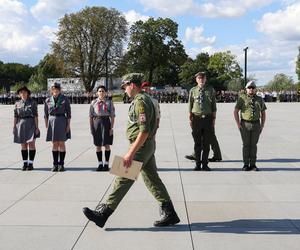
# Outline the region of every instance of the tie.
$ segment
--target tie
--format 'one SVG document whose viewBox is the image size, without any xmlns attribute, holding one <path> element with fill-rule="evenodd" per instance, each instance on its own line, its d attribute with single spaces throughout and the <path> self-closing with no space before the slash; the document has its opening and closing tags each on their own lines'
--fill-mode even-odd
<svg viewBox="0 0 300 250">
<path fill-rule="evenodd" d="M 250 108 L 251 106 L 252 116 L 255 116 L 255 101 L 253 96 L 251 99 Z"/>
</svg>

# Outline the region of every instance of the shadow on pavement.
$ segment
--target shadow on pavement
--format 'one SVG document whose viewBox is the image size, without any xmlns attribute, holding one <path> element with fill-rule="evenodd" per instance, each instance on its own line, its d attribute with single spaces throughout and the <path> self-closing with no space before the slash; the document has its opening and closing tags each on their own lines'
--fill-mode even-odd
<svg viewBox="0 0 300 250">
<path fill-rule="evenodd" d="M 243 220 L 237 220 L 222 222 L 193 223 L 191 224 L 191 232 L 216 233 L 245 234 L 277 235 L 300 235 L 300 228 L 296 226 L 296 222 L 299 226 L 300 220 L 280 219 L 245 219 Z M 189 225 L 185 224 L 180 224 L 176 226 L 157 228 L 158 227 L 138 228 L 133 227 L 129 228 L 106 228 L 105 231 L 127 231 L 166 232 L 186 232 L 190 231 Z"/>
</svg>

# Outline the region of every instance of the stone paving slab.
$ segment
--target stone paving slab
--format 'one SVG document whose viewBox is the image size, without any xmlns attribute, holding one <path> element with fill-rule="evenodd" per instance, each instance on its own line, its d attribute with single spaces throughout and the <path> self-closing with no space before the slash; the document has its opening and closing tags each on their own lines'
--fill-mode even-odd
<svg viewBox="0 0 300 250">
<path fill-rule="evenodd" d="M 156 157 L 159 174 L 168 189 L 181 220 L 178 226 L 160 229 L 151 226 L 158 217 L 158 205 L 146 188 L 141 177 L 133 186 L 107 223 L 106 228 L 100 229 L 82 215 L 82 207 L 87 206 L 94 208 L 101 200 L 105 200 L 113 185 L 114 175 L 96 172 L 97 163 L 95 151 L 89 131 L 88 116 L 89 105 L 72 105 L 73 116 L 71 124 L 72 138 L 67 144 L 66 167 L 67 171 L 63 173 L 50 173 L 52 163 L 51 144 L 45 142 L 45 130 L 43 120 L 42 106 L 39 106 L 41 137 L 37 142 L 37 152 L 34 172 L 20 172 L 21 165 L 20 146 L 12 143 L 11 129 L 13 117 L 13 106 L 0 106 L 0 194 L 0 249 L 10 250 L 21 249 L 80 249 L 131 249 L 160 249 L 164 250 L 175 249 L 271 250 L 299 250 L 300 240 L 300 162 L 299 103 L 267 103 L 267 121 L 258 146 L 258 165 L 262 171 L 258 172 L 242 172 L 241 138 L 232 116 L 234 104 L 218 104 L 218 113 L 216 125 L 216 132 L 222 152 L 223 162 L 210 163 L 213 172 L 193 172 L 194 163 L 183 156 L 193 153 L 193 142 L 187 118 L 187 104 L 161 104 L 162 116 L 161 125 L 157 135 L 157 150 Z M 116 104 L 116 124 L 112 156 L 125 154 L 128 147 L 124 132 L 129 104 Z"/>
</svg>

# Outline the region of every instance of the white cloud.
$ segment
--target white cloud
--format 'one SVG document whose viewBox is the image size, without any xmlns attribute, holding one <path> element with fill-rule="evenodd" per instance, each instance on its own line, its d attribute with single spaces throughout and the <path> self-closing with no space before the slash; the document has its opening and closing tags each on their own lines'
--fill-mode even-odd
<svg viewBox="0 0 300 250">
<path fill-rule="evenodd" d="M 130 10 L 130 11 L 124 13 L 126 19 L 130 26 L 135 23 L 135 22 L 140 20 L 143 21 L 147 21 L 149 18 L 149 16 L 146 16 L 139 13 L 134 10 Z"/>
<path fill-rule="evenodd" d="M 152 9 L 157 11 L 164 15 L 171 16 L 181 15 L 188 14 L 193 14 L 198 16 L 215 18 L 220 17 L 232 18 L 241 16 L 248 11 L 253 9 L 257 9 L 270 4 L 276 0 L 214 0 L 209 0 L 204 2 L 200 1 L 192 0 L 140 0 L 141 4 L 145 7 L 146 10 Z"/>
<path fill-rule="evenodd" d="M 19 1 L 0 0 L 0 56 L 2 61 L 9 62 L 18 62 L 23 63 L 36 64 L 50 49 L 49 45 L 54 38 L 55 37 L 53 33 L 56 29 L 49 26 L 43 26 L 34 19 L 24 4 Z"/>
<path fill-rule="evenodd" d="M 187 42 L 191 41 L 197 44 L 211 45 L 215 43 L 216 38 L 215 36 L 211 37 L 204 37 L 203 34 L 204 30 L 203 26 L 197 26 L 199 27 L 190 28 L 192 27 L 187 27 L 185 33 L 185 38 L 187 41 Z"/>
<path fill-rule="evenodd" d="M 248 75 L 254 75 L 257 80 L 259 85 L 265 85 L 273 78 L 275 74 L 279 73 L 283 73 L 293 77 L 296 82 L 297 78 L 295 72 L 295 60 L 298 54 L 298 45 L 293 42 L 285 41 L 278 41 L 269 39 L 265 39 L 257 40 L 247 40 L 244 44 L 234 45 L 230 45 L 218 48 L 213 46 L 199 47 L 195 47 L 187 49 L 188 55 L 194 58 L 201 52 L 206 52 L 211 55 L 217 52 L 223 52 L 229 50 L 235 55 L 242 69 L 244 69 L 244 53 L 243 49 L 248 46 L 248 72 L 247 70 Z"/>
<path fill-rule="evenodd" d="M 300 40 L 300 24 L 299 26 L 300 18 L 300 2 L 288 6 L 283 10 L 278 10 L 277 12 L 264 14 L 261 20 L 257 22 L 257 27 L 258 31 L 262 32 L 270 36 L 279 40 Z"/>
<path fill-rule="evenodd" d="M 31 12 L 34 17 L 40 20 L 55 20 L 60 17 L 62 16 L 69 11 L 72 7 L 81 3 L 83 3 L 87 0 L 63 0 L 65 1 L 57 0 L 40 0 L 31 8 Z"/>
</svg>

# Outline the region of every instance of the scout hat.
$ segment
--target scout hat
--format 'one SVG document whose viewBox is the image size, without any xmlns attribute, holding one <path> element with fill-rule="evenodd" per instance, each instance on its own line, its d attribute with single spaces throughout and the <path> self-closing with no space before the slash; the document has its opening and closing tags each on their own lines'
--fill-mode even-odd
<svg viewBox="0 0 300 250">
<path fill-rule="evenodd" d="M 54 82 L 51 84 L 51 88 L 56 88 L 60 89 L 61 88 L 61 84 L 57 82 Z"/>
<path fill-rule="evenodd" d="M 122 89 L 127 85 L 131 83 L 133 83 L 139 87 L 141 87 L 143 78 L 144 78 L 144 75 L 141 73 L 130 73 L 125 75 L 121 78 L 123 79 L 122 82 L 121 87 Z"/>
<path fill-rule="evenodd" d="M 256 85 L 254 81 L 252 80 L 250 81 L 246 84 L 245 88 L 252 88 L 250 87 L 255 88 L 256 88 Z"/>
<path fill-rule="evenodd" d="M 32 94 L 31 93 L 31 91 L 25 86 L 20 87 L 17 91 L 17 95 L 18 94 L 22 91 L 27 91 L 28 95 Z"/>
</svg>

